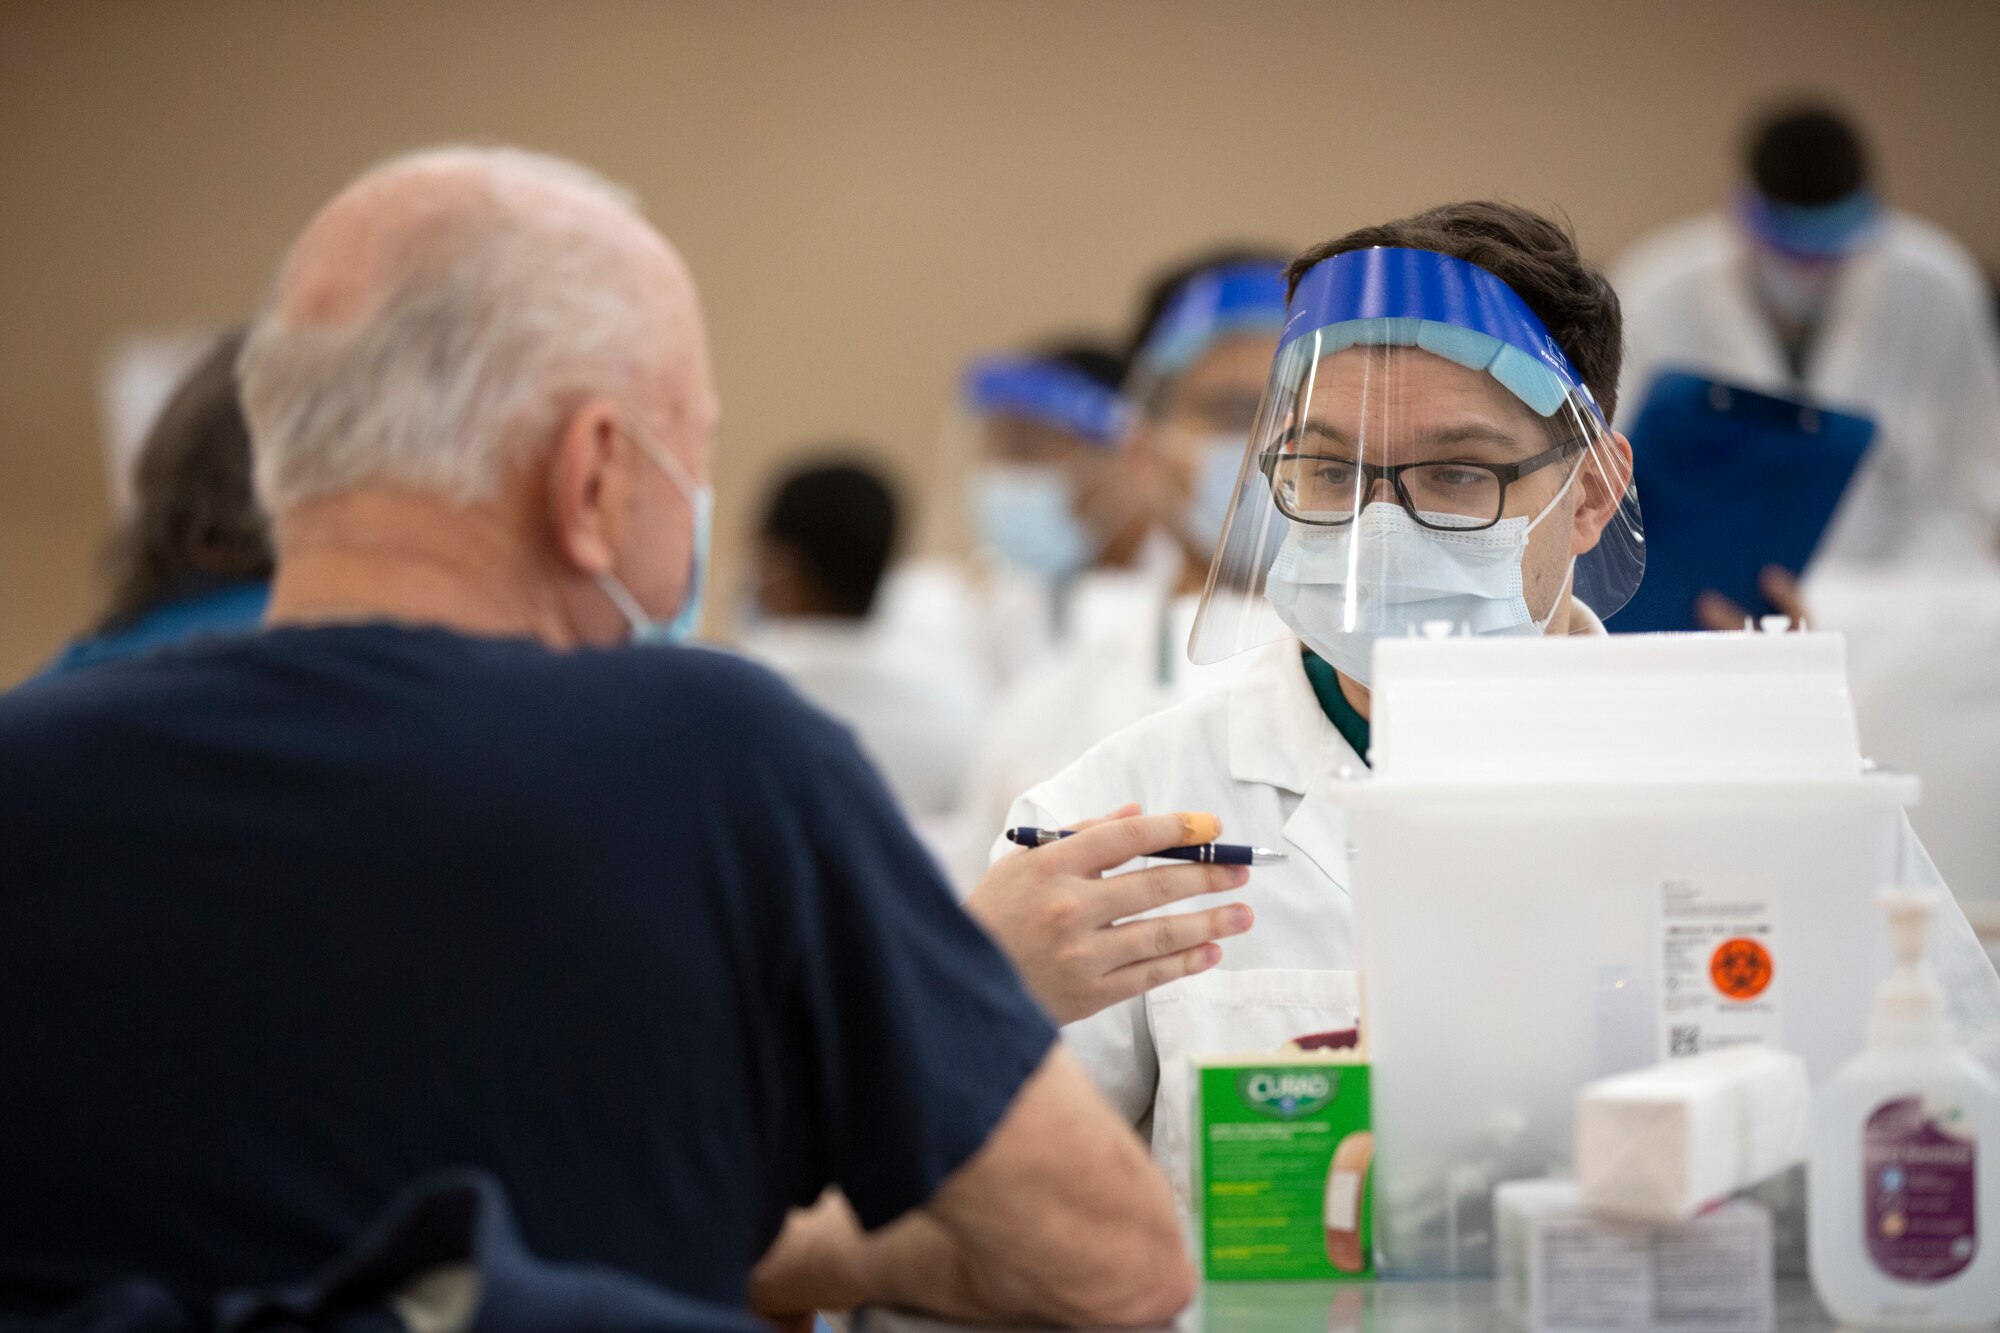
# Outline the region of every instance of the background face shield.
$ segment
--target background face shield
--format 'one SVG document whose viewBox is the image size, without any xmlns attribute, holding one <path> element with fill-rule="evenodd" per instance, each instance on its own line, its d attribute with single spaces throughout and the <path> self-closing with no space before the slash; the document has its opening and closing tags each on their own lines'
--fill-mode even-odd
<svg viewBox="0 0 2000 1333">
<path fill-rule="evenodd" d="M 1166 308 L 1135 360 L 1129 394 L 1138 416 L 1136 435 L 1155 464 L 1155 517 L 1197 561 L 1209 561 L 1221 534 L 1286 313 L 1283 265 L 1274 261 L 1224 264 L 1190 277 Z"/>
<path fill-rule="evenodd" d="M 1568 593 L 1602 617 L 1625 604 L 1644 569 L 1643 535 L 1628 448 L 1609 433 L 1587 388 L 1574 380 L 1560 354 L 1544 358 L 1471 323 L 1506 326 L 1457 301 L 1465 325 L 1405 315 L 1312 322 L 1344 308 L 1304 284 L 1267 386 L 1188 648 L 1195 663 L 1211 663 L 1260 644 L 1295 635 L 1364 684 L 1375 637 L 1405 634 L 1433 621 L 1484 634 L 1539 633 Z M 1440 260 L 1447 278 L 1466 284 L 1466 269 L 1518 306 L 1518 299 L 1484 271 L 1426 252 L 1382 250 L 1335 258 L 1358 261 L 1362 278 L 1381 278 L 1380 256 L 1419 256 L 1419 277 L 1435 278 Z M 1381 307 L 1384 283 L 1361 284 Z M 1432 313 L 1448 313 L 1454 304 L 1433 299 Z"/>
<path fill-rule="evenodd" d="M 1087 567 L 1103 547 L 1105 523 L 1097 522 L 1100 497 L 1112 490 L 1106 476 L 1119 470 L 1128 417 L 1117 393 L 1062 364 L 1031 358 L 999 358 L 976 363 L 966 377 L 962 401 L 948 429 L 951 439 L 945 452 L 962 466 L 963 525 L 977 548 L 1011 568 L 1044 582 L 1061 583 Z"/>
</svg>

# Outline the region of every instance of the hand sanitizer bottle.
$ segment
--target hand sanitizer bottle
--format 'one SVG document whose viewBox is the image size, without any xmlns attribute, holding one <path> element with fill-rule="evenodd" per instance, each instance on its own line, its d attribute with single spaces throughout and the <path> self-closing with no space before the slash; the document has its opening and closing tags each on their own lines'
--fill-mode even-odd
<svg viewBox="0 0 2000 1333">
<path fill-rule="evenodd" d="M 1881 896 L 1898 965 L 1879 988 L 1863 1051 L 1838 1071 L 1816 1096 L 1809 1182 L 1810 1273 L 1820 1301 L 1843 1323 L 1881 1329 L 1972 1329 L 2000 1322 L 2000 1081 L 1958 1045 L 1936 979 L 1923 958 L 1926 930 L 1938 896 L 1926 891 L 1893 890 Z"/>
</svg>

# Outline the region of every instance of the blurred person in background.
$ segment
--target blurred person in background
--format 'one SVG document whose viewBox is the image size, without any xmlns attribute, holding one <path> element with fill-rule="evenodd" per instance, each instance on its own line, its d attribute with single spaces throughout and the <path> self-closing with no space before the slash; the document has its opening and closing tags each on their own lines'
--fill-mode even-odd
<svg viewBox="0 0 2000 1333">
<path fill-rule="evenodd" d="M 1810 101 L 1780 108 L 1758 121 L 1747 136 L 1738 184 L 1728 207 L 1639 241 L 1610 271 L 1625 311 L 1628 346 L 1621 425 L 1630 427 L 1661 371 L 1680 370 L 1873 418 L 1879 431 L 1827 534 L 1815 564 L 1960 566 L 1994 561 L 2000 534 L 2000 348 L 1979 268 L 1963 247 L 1938 227 L 1888 206 L 1860 133 L 1845 113 Z"/>
<path fill-rule="evenodd" d="M 265 630 L 106 664 L 0 697 L 0 1009 L 0 1061 L 14 1090 L 1 1113 L 0 1311 L 43 1314 L 128 1277 L 150 1278 L 202 1310 L 219 1289 L 295 1281 L 331 1261 L 407 1183 L 452 1165 L 482 1168 L 508 1193 L 527 1248 L 558 1262 L 605 1265 L 699 1298 L 782 1314 L 881 1300 L 968 1316 L 1147 1324 L 1178 1310 L 1193 1285 L 1164 1182 L 1076 1066 L 1000 951 L 958 905 L 847 734 L 763 670 L 730 654 L 680 647 L 703 602 L 717 404 L 699 301 L 684 263 L 620 190 L 569 161 L 503 148 L 440 148 L 371 169 L 317 213 L 291 250 L 239 363 L 259 495 L 273 522 L 278 566 Z M 1240 871 L 1189 865 L 1100 880 L 1098 873 L 1212 827 L 1198 815 L 1111 819 L 994 871 L 982 904 L 1090 895 L 1122 909 L 1242 883 Z M 1180 953 L 1159 959 L 1160 930 L 1071 913 L 1066 959 L 1093 954 L 1085 1000 L 1036 984 L 1058 1014 L 1074 1014 L 1211 958 L 1201 916 L 1183 917 Z M 994 931 L 1024 958 L 1024 932 L 997 910 Z"/>
<path fill-rule="evenodd" d="M 102 561 L 111 593 L 91 632 L 69 645 L 43 672 L 51 676 L 96 663 L 113 661 L 193 637 L 253 630 L 264 614 L 273 562 L 266 523 L 252 490 L 249 434 L 239 403 L 235 363 L 246 333 L 240 327 L 221 336 L 170 396 L 141 446 L 133 473 L 133 510 L 109 541 Z"/>
<path fill-rule="evenodd" d="M 1135 487 L 1123 453 L 1126 416 L 1119 389 L 1125 363 L 1114 348 L 1085 338 L 1047 341 L 1029 352 L 983 357 L 967 368 L 944 445 L 948 467 L 963 470 L 945 512 L 957 520 L 945 535 L 950 547 L 972 546 L 969 559 L 927 558 L 898 565 L 882 591 L 883 617 L 896 627 L 955 648 L 980 677 L 988 703 L 1052 650 L 1106 598 L 1119 602 L 1133 589 L 1171 577 L 1172 553 L 1153 535 L 1146 494 Z"/>
<path fill-rule="evenodd" d="M 983 873 L 993 838 L 1015 797 L 1068 766 L 1099 740 L 1181 698 L 1234 677 L 1234 664 L 1199 669 L 1187 661 L 1186 642 L 1237 478 L 1285 313 L 1284 255 L 1246 247 L 1216 248 L 1175 264 L 1149 284 L 1127 344 L 1128 439 L 1116 458 L 1129 491 L 1147 496 L 1157 550 L 1174 553 L 1171 576 L 1146 582 L 1125 598 L 1097 600 L 1063 644 L 1027 672 L 997 700 L 969 772 L 953 876 L 968 887 Z"/>
<path fill-rule="evenodd" d="M 863 750 L 878 765 L 912 823 L 931 836 L 958 805 L 965 758 L 977 736 L 980 696 L 976 681 L 923 636 L 904 631 L 874 615 L 877 593 L 901 533 L 901 507 L 888 482 L 873 467 L 861 462 L 821 462 L 802 465 L 781 478 L 766 505 L 754 553 L 754 585 L 736 637 L 741 650 L 775 669 L 811 701 L 854 729 Z"/>
</svg>

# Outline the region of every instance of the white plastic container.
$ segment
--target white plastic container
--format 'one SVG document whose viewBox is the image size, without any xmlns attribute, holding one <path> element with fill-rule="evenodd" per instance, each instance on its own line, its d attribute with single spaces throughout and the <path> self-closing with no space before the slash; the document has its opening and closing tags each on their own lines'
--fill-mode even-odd
<svg viewBox="0 0 2000 1333">
<path fill-rule="evenodd" d="M 1871 1328 L 1925 1330 L 1986 1328 L 2000 1321 L 2000 1083 L 1956 1043 L 1940 990 L 1923 959 L 1924 940 L 1936 894 L 1903 891 L 1882 896 L 1899 965 L 1878 993 L 1863 1052 L 1840 1069 L 1816 1098 L 1809 1188 L 1811 1277 L 1820 1300 L 1842 1323 Z"/>
<path fill-rule="evenodd" d="M 1388 1276 L 1482 1275 L 1493 1271 L 1492 1188 L 1504 1180 L 1566 1173 L 1572 1166 L 1576 1095 L 1582 1084 L 1672 1057 L 1758 1040 L 1798 1054 L 1816 1082 L 1857 1052 L 1869 999 L 1854 977 L 1880 975 L 1889 959 L 1870 907 L 1877 888 L 1901 875 L 1906 806 L 1917 794 L 1914 780 L 1870 771 L 1858 751 L 1839 638 L 1820 635 L 1694 636 L 1386 641 L 1377 646 L 1374 769 L 1328 785 L 1348 815 L 1350 887 L 1374 1074 L 1377 1250 Z M 1736 944 L 1761 969 L 1719 990 L 1719 955 Z"/>
</svg>

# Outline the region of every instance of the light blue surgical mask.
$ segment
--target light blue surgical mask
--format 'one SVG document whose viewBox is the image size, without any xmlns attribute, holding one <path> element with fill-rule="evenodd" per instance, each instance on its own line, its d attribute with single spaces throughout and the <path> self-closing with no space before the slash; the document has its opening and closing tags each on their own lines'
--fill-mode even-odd
<svg viewBox="0 0 2000 1333">
<path fill-rule="evenodd" d="M 1195 446 L 1192 490 L 1185 516 L 1186 534 L 1195 546 L 1212 551 L 1221 538 L 1231 502 L 1235 493 L 1247 445 L 1246 437 L 1225 433 L 1205 437 Z"/>
<path fill-rule="evenodd" d="M 1073 512 L 1071 487 L 1061 468 L 1052 465 L 989 464 L 977 470 L 970 483 L 971 499 L 980 539 L 1010 564 L 1031 575 L 1052 582 L 1062 582 L 1080 572 L 1098 554 L 1098 539 Z"/>
<path fill-rule="evenodd" d="M 1318 528 L 1294 523 L 1267 575 L 1265 595 L 1282 621 L 1335 670 L 1364 686 L 1371 685 L 1373 645 L 1381 637 L 1403 637 L 1432 622 L 1445 622 L 1456 632 L 1487 636 L 1544 634 L 1561 597 L 1538 619 L 1526 603 L 1522 559 L 1532 532 L 1560 503 L 1579 470 L 1533 520 L 1519 515 L 1479 531 L 1441 532 L 1422 526 L 1396 502 L 1367 504 L 1357 520 L 1343 527 Z"/>
<path fill-rule="evenodd" d="M 596 575 L 597 584 L 630 625 L 630 642 L 637 644 L 682 643 L 691 636 L 701 619 L 708 581 L 714 498 L 712 487 L 696 483 L 683 464 L 653 438 L 629 427 L 620 428 L 667 476 L 688 503 L 693 519 L 692 550 L 686 588 L 679 610 L 667 619 L 650 617 L 628 588 L 608 570 Z"/>
</svg>

